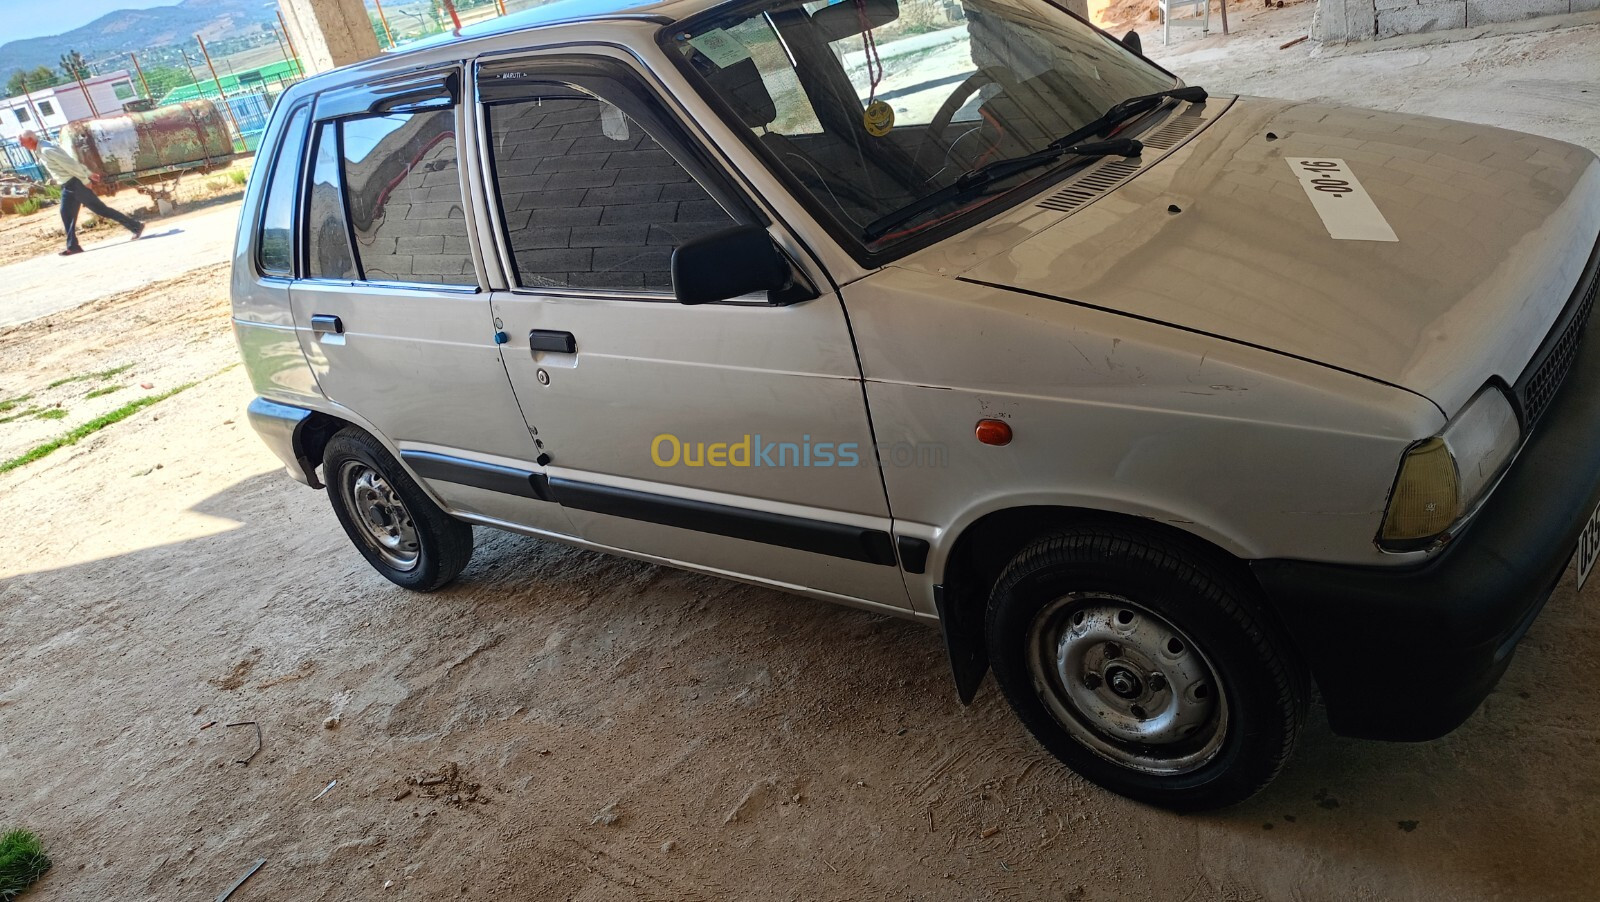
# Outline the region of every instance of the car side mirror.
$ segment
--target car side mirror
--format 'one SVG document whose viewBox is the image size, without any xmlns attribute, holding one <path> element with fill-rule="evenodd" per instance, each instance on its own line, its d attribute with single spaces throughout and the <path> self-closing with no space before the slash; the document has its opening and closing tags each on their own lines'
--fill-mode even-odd
<svg viewBox="0 0 1600 902">
<path fill-rule="evenodd" d="M 688 241 L 676 247 L 671 257 L 671 271 L 674 295 L 681 304 L 696 305 L 725 300 L 764 290 L 772 304 L 790 304 L 818 297 L 817 292 L 797 276 L 789 260 L 775 244 L 764 228 L 745 224 Z"/>
<path fill-rule="evenodd" d="M 1138 55 L 1143 56 L 1142 47 L 1142 39 L 1139 33 L 1135 30 L 1130 30 L 1122 37 L 1121 42 L 1124 46 L 1133 52 Z"/>
</svg>

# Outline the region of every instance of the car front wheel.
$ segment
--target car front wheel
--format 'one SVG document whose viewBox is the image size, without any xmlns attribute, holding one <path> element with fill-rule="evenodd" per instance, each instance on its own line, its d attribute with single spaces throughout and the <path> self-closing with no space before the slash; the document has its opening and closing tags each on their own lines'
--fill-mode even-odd
<svg viewBox="0 0 1600 902">
<path fill-rule="evenodd" d="M 1065 530 L 1036 540 L 1015 557 L 994 586 L 985 623 L 990 660 L 1002 691 L 1027 728 L 1058 758 L 1088 779 L 1130 798 L 1173 809 L 1201 809 L 1231 804 L 1254 794 L 1274 777 L 1290 755 L 1305 709 L 1304 679 L 1275 629 L 1261 616 L 1249 586 L 1197 547 L 1132 527 L 1108 526 Z"/>
</svg>

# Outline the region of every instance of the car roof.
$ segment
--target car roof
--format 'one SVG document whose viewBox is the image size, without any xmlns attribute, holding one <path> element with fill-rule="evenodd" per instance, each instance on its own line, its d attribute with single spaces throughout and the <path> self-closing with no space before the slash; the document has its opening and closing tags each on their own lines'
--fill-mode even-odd
<svg viewBox="0 0 1600 902">
<path fill-rule="evenodd" d="M 553 2 L 475 23 L 455 32 L 448 32 L 404 44 L 397 48 L 396 56 L 418 49 L 434 48 L 458 42 L 495 36 L 548 25 L 617 18 L 650 19 L 667 22 L 684 18 L 716 4 L 719 0 L 557 0 Z"/>
<path fill-rule="evenodd" d="M 472 24 L 456 32 L 448 32 L 406 43 L 375 57 L 315 75 L 292 86 L 285 95 L 297 100 L 305 94 L 325 91 L 339 85 L 404 71 L 416 65 L 434 62 L 456 45 L 551 26 L 589 22 L 599 24 L 610 22 L 654 22 L 665 25 L 719 5 L 727 0 L 556 0 L 551 3 Z"/>
</svg>

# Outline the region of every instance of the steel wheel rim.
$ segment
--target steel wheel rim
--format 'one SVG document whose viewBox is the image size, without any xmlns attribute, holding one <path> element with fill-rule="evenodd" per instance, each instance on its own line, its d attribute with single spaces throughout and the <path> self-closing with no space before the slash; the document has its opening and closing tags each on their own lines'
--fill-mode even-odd
<svg viewBox="0 0 1600 902">
<path fill-rule="evenodd" d="M 1150 774 L 1169 776 L 1193 772 L 1216 757 L 1226 736 L 1228 721 L 1227 693 L 1200 647 L 1167 620 L 1127 598 L 1107 593 L 1068 593 L 1045 606 L 1031 623 L 1027 643 L 1028 669 L 1037 695 L 1055 720 L 1082 745 L 1115 764 Z"/>
<path fill-rule="evenodd" d="M 388 566 L 399 571 L 410 571 L 418 565 L 421 554 L 420 543 L 413 518 L 393 487 L 381 473 L 361 461 L 350 460 L 341 465 L 337 484 L 362 542 Z"/>
</svg>

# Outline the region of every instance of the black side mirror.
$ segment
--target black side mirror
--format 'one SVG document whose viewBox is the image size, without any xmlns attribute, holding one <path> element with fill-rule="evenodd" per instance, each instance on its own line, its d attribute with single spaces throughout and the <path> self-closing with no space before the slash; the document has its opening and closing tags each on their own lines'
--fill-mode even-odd
<svg viewBox="0 0 1600 902">
<path fill-rule="evenodd" d="M 1143 56 L 1142 49 L 1142 39 L 1139 33 L 1135 30 L 1130 30 L 1122 37 L 1121 42 L 1126 47 L 1137 55 Z"/>
<path fill-rule="evenodd" d="M 798 285 L 790 262 L 774 243 L 764 228 L 756 226 L 739 226 L 684 242 L 675 249 L 670 263 L 675 297 L 681 304 L 692 305 L 721 301 L 764 290 L 773 304 L 788 304 L 817 297 L 817 293 L 807 285 Z"/>
</svg>

